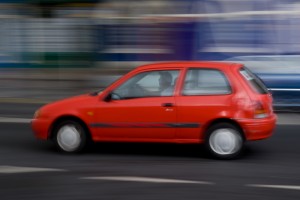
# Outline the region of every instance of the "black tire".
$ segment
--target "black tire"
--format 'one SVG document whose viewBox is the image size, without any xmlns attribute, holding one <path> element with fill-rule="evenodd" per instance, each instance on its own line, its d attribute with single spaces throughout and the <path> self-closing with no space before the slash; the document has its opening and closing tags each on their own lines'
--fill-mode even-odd
<svg viewBox="0 0 300 200">
<path fill-rule="evenodd" d="M 56 126 L 54 128 L 53 136 L 53 140 L 57 148 L 61 151 L 67 153 L 78 153 L 82 151 L 86 146 L 87 142 L 87 132 L 80 122 L 79 124 L 79 122 L 72 120 L 67 120 L 60 123 Z"/>
<path fill-rule="evenodd" d="M 210 154 L 214 157 L 220 159 L 233 159 L 238 157 L 242 153 L 244 144 L 244 139 L 242 131 L 239 128 L 232 124 L 223 122 L 224 123 L 219 123 L 212 126 L 206 131 L 205 145 Z"/>
</svg>

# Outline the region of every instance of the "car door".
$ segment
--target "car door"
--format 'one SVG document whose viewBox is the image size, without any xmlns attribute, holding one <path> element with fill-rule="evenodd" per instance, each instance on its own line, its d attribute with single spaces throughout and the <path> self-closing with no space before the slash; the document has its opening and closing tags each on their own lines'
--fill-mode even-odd
<svg viewBox="0 0 300 200">
<path fill-rule="evenodd" d="M 109 100 L 100 103 L 100 104 L 96 111 L 96 121 L 92 126 L 97 129 L 97 135 L 99 140 L 128 141 L 164 141 L 174 139 L 175 133 L 174 123 L 176 123 L 176 115 L 177 109 L 173 94 L 177 78 L 179 74 L 179 70 L 153 70 L 149 71 L 144 71 L 132 76 L 114 89 L 110 94 Z M 169 81 L 169 88 L 163 88 L 162 78 Z M 161 90 L 168 90 L 170 92 L 164 92 Z M 168 79 L 164 75 L 168 74 Z"/>
<path fill-rule="evenodd" d="M 220 116 L 224 113 L 230 109 L 232 96 L 231 95 L 231 88 L 227 79 L 224 73 L 219 70 L 215 69 L 205 68 L 191 68 L 187 70 L 187 72 L 183 84 L 180 95 L 176 98 L 178 118 L 178 122 L 188 125 L 185 128 L 177 130 L 177 139 L 183 142 L 192 142 L 199 141 L 202 137 L 202 129 L 206 123 Z"/>
</svg>

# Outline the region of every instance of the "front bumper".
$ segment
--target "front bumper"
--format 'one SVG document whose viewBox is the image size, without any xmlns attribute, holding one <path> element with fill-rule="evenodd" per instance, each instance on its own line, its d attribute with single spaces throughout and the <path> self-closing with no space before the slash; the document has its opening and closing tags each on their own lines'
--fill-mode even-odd
<svg viewBox="0 0 300 200">
<path fill-rule="evenodd" d="M 45 119 L 33 119 L 31 122 L 31 127 L 33 131 L 36 138 L 38 139 L 47 140 L 49 135 L 49 130 L 50 124 L 51 124 L 49 120 Z"/>
</svg>

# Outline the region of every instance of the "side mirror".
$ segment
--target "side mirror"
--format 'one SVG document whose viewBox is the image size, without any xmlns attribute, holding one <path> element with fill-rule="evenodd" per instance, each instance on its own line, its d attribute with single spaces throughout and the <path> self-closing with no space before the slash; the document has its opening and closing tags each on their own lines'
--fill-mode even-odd
<svg viewBox="0 0 300 200">
<path fill-rule="evenodd" d="M 105 102 L 110 102 L 112 100 L 118 100 L 122 99 L 120 95 L 116 93 L 112 92 L 108 93 L 108 94 L 104 99 Z"/>
<path fill-rule="evenodd" d="M 112 92 L 108 93 L 106 97 L 104 99 L 105 102 L 110 102 L 112 99 L 112 93 L 110 93 Z"/>
</svg>

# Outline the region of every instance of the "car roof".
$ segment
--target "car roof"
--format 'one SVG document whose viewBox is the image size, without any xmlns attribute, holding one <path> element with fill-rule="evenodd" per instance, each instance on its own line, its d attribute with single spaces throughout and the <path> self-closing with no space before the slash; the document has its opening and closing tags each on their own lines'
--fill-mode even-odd
<svg viewBox="0 0 300 200">
<path fill-rule="evenodd" d="M 230 67 L 234 67 L 234 66 L 238 67 L 243 66 L 243 64 L 234 62 L 214 61 L 171 61 L 169 62 L 161 62 L 148 64 L 140 66 L 136 69 L 142 70 L 160 68 L 187 68 L 196 67 L 211 68 L 209 67 L 223 69 Z"/>
</svg>

